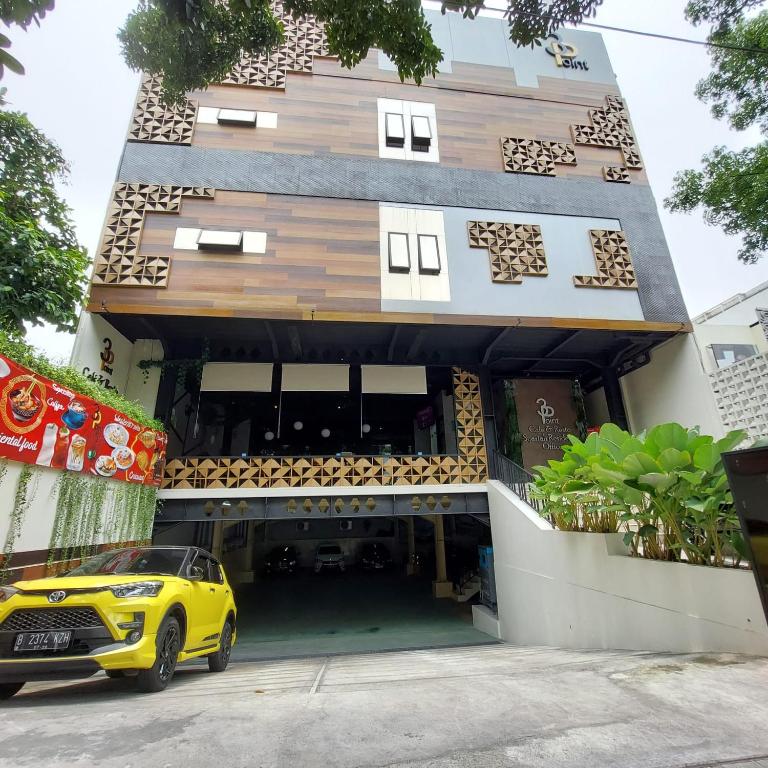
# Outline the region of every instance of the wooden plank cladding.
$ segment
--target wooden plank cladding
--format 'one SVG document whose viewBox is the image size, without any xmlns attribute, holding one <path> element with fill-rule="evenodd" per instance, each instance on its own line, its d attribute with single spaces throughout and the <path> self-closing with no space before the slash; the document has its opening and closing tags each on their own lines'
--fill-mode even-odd
<svg viewBox="0 0 768 768">
<path fill-rule="evenodd" d="M 269 316 L 299 316 L 316 311 L 380 312 L 380 287 L 378 202 L 338 200 L 216 190 L 214 200 L 184 198 L 178 215 L 146 212 L 139 250 L 141 259 L 168 263 L 164 289 L 93 285 L 91 305 L 130 305 L 130 312 L 173 312 L 175 308 L 196 314 L 229 314 L 234 310 L 256 317 L 268 310 Z M 267 234 L 265 254 L 216 252 L 174 249 L 176 228 L 224 230 L 256 230 Z"/>
<path fill-rule="evenodd" d="M 260 488 L 419 485 L 481 483 L 487 480 L 488 473 L 479 379 L 476 374 L 455 367 L 452 372 L 458 445 L 458 455 L 368 457 L 364 456 L 334 457 L 266 457 L 232 458 L 222 457 L 173 459 L 166 465 L 163 489 Z"/>
<path fill-rule="evenodd" d="M 440 162 L 444 166 L 499 172 L 504 170 L 500 142 L 505 136 L 571 143 L 571 125 L 590 124 L 591 112 L 605 106 L 605 97 L 619 95 L 617 90 L 607 85 L 540 77 L 540 88 L 515 87 L 512 70 L 483 66 L 455 63 L 452 74 L 441 75 L 419 87 L 399 81 L 394 73 L 380 71 L 371 57 L 353 71 L 343 70 L 336 61 L 317 60 L 313 74 L 289 74 L 285 91 L 221 85 L 191 94 L 200 107 L 229 108 L 277 113 L 277 128 L 259 129 L 204 123 L 197 123 L 191 144 L 202 147 L 304 154 L 330 153 L 378 158 L 377 98 L 434 103 L 436 109 Z M 602 179 L 605 165 L 624 165 L 620 149 L 582 145 L 576 147 L 577 165 L 557 167 L 557 175 Z M 631 182 L 648 182 L 643 170 L 631 171 Z"/>
</svg>

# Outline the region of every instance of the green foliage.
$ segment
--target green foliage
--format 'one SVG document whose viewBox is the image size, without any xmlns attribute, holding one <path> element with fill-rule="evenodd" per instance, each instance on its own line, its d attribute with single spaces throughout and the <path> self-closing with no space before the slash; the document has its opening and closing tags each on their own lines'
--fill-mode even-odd
<svg viewBox="0 0 768 768">
<path fill-rule="evenodd" d="M 690 0 L 685 9 L 685 16 L 692 24 L 697 25 L 704 23 L 708 23 L 712 25 L 713 32 L 724 32 L 735 22 L 742 18 L 747 11 L 763 4 L 765 0 Z"/>
<path fill-rule="evenodd" d="M 15 24 L 25 29 L 32 23 L 39 24 L 39 20 L 43 18 L 48 10 L 52 10 L 55 4 L 55 0 L 0 0 L 0 20 L 8 26 Z M 0 78 L 2 78 L 6 67 L 16 74 L 24 74 L 24 66 L 5 49 L 10 48 L 11 40 L 4 35 L 0 33 Z"/>
<path fill-rule="evenodd" d="M 164 426 L 159 420 L 149 417 L 141 405 L 124 397 L 114 390 L 105 388 L 88 378 L 80 372 L 68 366 L 54 364 L 23 341 L 0 330 L 0 352 L 17 363 L 77 393 L 91 398 L 120 412 L 141 425 L 164 431 Z"/>
<path fill-rule="evenodd" d="M 2 552 L 2 563 L 0 567 L 0 584 L 5 582 L 17 541 L 21 533 L 27 512 L 35 496 L 39 477 L 39 468 L 24 464 L 21 469 L 15 490 L 8 529 Z M 0 472 L 0 484 L 7 471 L 7 462 L 3 462 Z"/>
<path fill-rule="evenodd" d="M 643 557 L 717 566 L 739 563 L 744 554 L 744 546 L 720 453 L 733 449 L 746 438 L 746 433 L 735 430 L 719 441 L 675 423 L 667 423 L 635 436 L 612 424 L 603 425 L 599 433 L 590 434 L 584 441 L 570 435 L 562 460 L 548 462 L 548 467 L 536 467 L 532 495 L 544 502 L 546 516 L 560 529 L 578 531 L 624 532 L 624 539 L 632 553 Z"/>
<path fill-rule="evenodd" d="M 122 545 L 132 542 L 141 542 L 150 540 L 155 513 L 157 492 L 155 488 L 67 472 L 62 472 L 54 489 L 57 498 L 55 515 L 50 538 L 48 566 L 49 570 L 57 559 L 66 565 L 75 558 L 82 560 L 97 552 L 100 539 Z"/>
<path fill-rule="evenodd" d="M 69 170 L 60 150 L 32 125 L 26 116 L 20 113 L 0 111 L 0 329 L 23 332 L 23 322 L 38 324 L 44 321 L 54 324 L 61 330 L 74 330 L 84 294 L 88 261 L 85 249 L 78 244 L 67 205 L 61 200 L 55 187 L 57 181 L 65 181 Z"/>
<path fill-rule="evenodd" d="M 708 40 L 722 47 L 710 47 L 713 71 L 697 85 L 696 94 L 703 101 L 710 103 L 713 115 L 718 119 L 726 119 L 738 131 L 757 124 L 764 135 L 768 135 L 768 55 L 755 53 L 755 49 L 768 51 L 768 9 L 748 19 L 745 13 L 763 4 L 761 0 L 691 0 L 686 7 L 686 15 L 694 24 L 709 23 L 711 27 Z M 668 210 L 690 212 L 701 207 L 706 223 L 720 227 L 728 234 L 741 235 L 743 245 L 738 254 L 740 261 L 753 264 L 768 251 L 768 142 L 764 140 L 754 146 L 735 153 L 719 146 L 702 158 L 703 170 L 685 170 L 675 176 L 672 193 L 664 203 Z"/>
<path fill-rule="evenodd" d="M 710 37 L 710 41 L 726 44 L 734 48 L 710 48 L 713 71 L 697 85 L 696 94 L 702 101 L 711 103 L 713 115 L 718 119 L 727 119 L 736 130 L 743 130 L 754 124 L 759 125 L 763 133 L 768 133 L 768 54 L 757 55 L 753 52 L 735 48 L 761 49 L 768 51 L 768 9 L 753 18 L 739 20 L 726 31 L 714 33 Z"/>
<path fill-rule="evenodd" d="M 671 210 L 689 212 L 699 207 L 703 208 L 705 221 L 712 225 L 719 226 L 727 233 L 742 236 L 743 247 L 739 250 L 739 259 L 746 263 L 754 263 L 768 251 L 768 141 L 764 141 L 755 146 L 738 152 L 730 152 L 724 147 L 718 147 L 703 158 L 703 167 L 702 171 L 688 170 L 676 174 L 671 196 L 665 200 L 665 206 Z"/>
<path fill-rule="evenodd" d="M 541 40 L 565 25 L 577 25 L 587 18 L 593 17 L 603 0 L 537 0 L 509 0 L 505 14 L 509 22 L 510 30 L 510 39 L 519 46 L 528 46 L 541 45 Z M 466 18 L 475 18 L 478 12 L 484 8 L 484 2 L 464 2 L 460 0 L 444 0 L 442 10 L 461 11 Z"/>
<path fill-rule="evenodd" d="M 197 0 L 183 3 L 176 0 L 142 0 L 137 10 L 130 15 L 118 35 L 126 62 L 132 68 L 163 77 L 163 99 L 170 105 L 184 101 L 187 91 L 202 89 L 225 78 L 242 56 L 264 54 L 283 41 L 283 25 L 274 15 L 267 0 Z M 443 55 L 434 43 L 419 0 L 284 0 L 285 10 L 297 17 L 311 15 L 325 23 L 330 52 L 338 57 L 344 67 L 352 67 L 361 61 L 372 47 L 382 49 L 394 62 L 402 79 L 412 78 L 419 84 L 425 76 L 435 74 Z"/>
</svg>

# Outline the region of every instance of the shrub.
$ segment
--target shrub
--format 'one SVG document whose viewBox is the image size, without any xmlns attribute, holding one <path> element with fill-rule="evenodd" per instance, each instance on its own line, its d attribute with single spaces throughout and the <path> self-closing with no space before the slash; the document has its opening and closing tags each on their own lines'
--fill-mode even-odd
<svg viewBox="0 0 768 768">
<path fill-rule="evenodd" d="M 739 563 L 745 551 L 733 502 L 721 459 L 721 453 L 733 449 L 747 437 L 743 431 L 733 431 L 718 441 L 675 423 L 667 423 L 635 436 L 612 424 L 607 424 L 583 441 L 571 435 L 562 459 L 534 468 L 535 478 L 531 494 L 544 502 L 544 514 L 557 527 L 564 530 L 606 532 L 621 531 L 633 554 L 651 558 L 718 566 Z"/>
</svg>

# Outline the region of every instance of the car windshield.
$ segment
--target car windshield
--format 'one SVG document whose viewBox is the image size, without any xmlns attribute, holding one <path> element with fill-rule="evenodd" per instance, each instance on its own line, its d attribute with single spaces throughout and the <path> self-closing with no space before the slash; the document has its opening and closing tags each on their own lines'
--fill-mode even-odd
<svg viewBox="0 0 768 768">
<path fill-rule="evenodd" d="M 187 553 L 184 548 L 160 548 L 140 547 L 106 552 L 91 558 L 63 575 L 70 576 L 81 576 L 107 574 L 145 574 L 178 576 Z"/>
<path fill-rule="evenodd" d="M 340 554 L 340 547 L 333 545 L 319 546 L 318 553 L 322 555 L 331 555 Z"/>
</svg>

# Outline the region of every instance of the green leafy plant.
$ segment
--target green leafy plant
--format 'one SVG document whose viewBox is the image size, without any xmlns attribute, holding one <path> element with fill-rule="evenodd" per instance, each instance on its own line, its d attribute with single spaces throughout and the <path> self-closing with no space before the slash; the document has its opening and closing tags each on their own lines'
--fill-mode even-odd
<svg viewBox="0 0 768 768">
<path fill-rule="evenodd" d="M 549 462 L 547 467 L 536 467 L 532 494 L 544 502 L 544 512 L 558 528 L 565 530 L 622 532 L 631 552 L 645 557 L 713 566 L 738 565 L 744 555 L 744 545 L 720 454 L 736 447 L 747 437 L 743 431 L 733 431 L 718 441 L 675 423 L 667 423 L 635 436 L 612 424 L 603 425 L 599 433 L 592 433 L 583 441 L 571 435 L 562 460 Z"/>
<path fill-rule="evenodd" d="M 141 425 L 164 431 L 164 426 L 159 420 L 149 417 L 141 405 L 122 396 L 114 390 L 105 388 L 90 379 L 80 372 L 68 366 L 54 364 L 25 342 L 10 334 L 0 331 L 0 353 L 21 365 L 77 393 L 91 398 L 120 412 Z"/>
<path fill-rule="evenodd" d="M 69 169 L 60 149 L 35 128 L 24 114 L 0 110 L 0 328 L 24 334 L 24 322 L 38 324 L 44 321 L 55 324 L 59 330 L 74 331 L 84 296 L 88 259 L 85 249 L 78 244 L 69 208 L 59 195 L 57 184 L 67 181 Z"/>
<path fill-rule="evenodd" d="M 65 569 L 74 558 L 81 560 L 92 555 L 101 547 L 100 540 L 106 540 L 111 545 L 120 546 L 132 542 L 144 542 L 150 540 L 155 517 L 157 492 L 155 488 L 81 475 L 74 473 L 62 472 L 52 492 L 56 497 L 56 509 L 49 543 L 48 566 L 49 571 L 59 570 L 57 563 Z"/>
<path fill-rule="evenodd" d="M 12 557 L 14 553 L 16 543 L 21 533 L 27 512 L 36 494 L 39 470 L 35 467 L 23 464 L 18 478 L 12 506 L 8 529 L 2 553 L 2 566 L 0 570 L 0 584 L 5 582 Z M 8 467 L 3 466 L 2 477 Z"/>
</svg>

